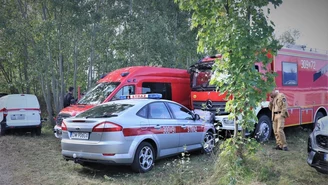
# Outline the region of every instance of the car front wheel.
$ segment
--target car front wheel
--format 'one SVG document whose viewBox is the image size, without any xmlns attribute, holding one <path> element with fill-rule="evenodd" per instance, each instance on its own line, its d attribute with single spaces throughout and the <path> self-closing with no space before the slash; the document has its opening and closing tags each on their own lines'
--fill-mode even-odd
<svg viewBox="0 0 328 185">
<path fill-rule="evenodd" d="M 149 171 L 152 169 L 154 162 L 155 159 L 154 150 L 151 144 L 147 142 L 142 142 L 138 147 L 136 152 L 132 166 L 132 168 L 135 172 L 144 173 Z"/>
<path fill-rule="evenodd" d="M 215 138 L 213 133 L 212 132 L 208 132 L 205 134 L 203 148 L 203 152 L 207 154 L 212 152 L 214 150 L 215 144 Z"/>
</svg>

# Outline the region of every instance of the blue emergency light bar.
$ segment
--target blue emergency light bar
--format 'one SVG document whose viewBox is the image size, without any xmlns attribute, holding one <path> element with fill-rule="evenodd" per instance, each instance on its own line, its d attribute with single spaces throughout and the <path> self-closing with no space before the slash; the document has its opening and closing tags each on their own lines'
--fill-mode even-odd
<svg viewBox="0 0 328 185">
<path fill-rule="evenodd" d="M 156 93 L 152 93 L 154 94 L 143 94 L 127 95 L 121 95 L 120 98 L 121 100 L 128 99 L 160 99 L 162 98 L 162 94 Z"/>
</svg>

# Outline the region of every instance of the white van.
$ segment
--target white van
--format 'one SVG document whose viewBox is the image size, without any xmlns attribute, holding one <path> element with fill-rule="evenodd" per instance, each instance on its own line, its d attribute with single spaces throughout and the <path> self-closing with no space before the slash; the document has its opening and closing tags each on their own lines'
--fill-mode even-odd
<svg viewBox="0 0 328 185">
<path fill-rule="evenodd" d="M 41 115 L 40 106 L 37 98 L 35 95 L 27 94 L 10 94 L 12 95 L 7 95 L 0 98 L 0 136 L 5 134 L 7 130 L 16 129 L 20 129 L 26 131 L 30 131 L 38 136 L 41 135 L 41 118 L 40 113 Z"/>
</svg>

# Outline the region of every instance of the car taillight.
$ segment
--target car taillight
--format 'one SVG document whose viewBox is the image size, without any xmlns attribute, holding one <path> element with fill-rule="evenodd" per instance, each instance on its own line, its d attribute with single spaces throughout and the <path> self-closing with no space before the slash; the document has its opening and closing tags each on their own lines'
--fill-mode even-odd
<svg viewBox="0 0 328 185">
<path fill-rule="evenodd" d="M 1 109 L 0 108 L 0 112 L 3 112 L 4 119 L 7 115 L 7 109 L 5 108 Z"/>
<path fill-rule="evenodd" d="M 122 131 L 123 129 L 123 127 L 117 124 L 110 122 L 103 122 L 101 123 L 100 123 L 93 127 L 92 133 L 93 132 L 111 132 Z"/>
<path fill-rule="evenodd" d="M 64 122 L 63 120 L 61 126 L 62 131 L 67 131 L 67 127 L 65 123 Z"/>
</svg>

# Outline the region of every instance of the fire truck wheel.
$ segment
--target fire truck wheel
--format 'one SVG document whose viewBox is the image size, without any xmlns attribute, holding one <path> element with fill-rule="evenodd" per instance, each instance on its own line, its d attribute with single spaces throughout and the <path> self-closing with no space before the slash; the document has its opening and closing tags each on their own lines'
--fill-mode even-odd
<svg viewBox="0 0 328 185">
<path fill-rule="evenodd" d="M 131 167 L 132 167 L 132 170 L 136 172 L 143 173 L 150 171 L 153 167 L 155 158 L 154 151 L 154 150 L 151 144 L 147 142 L 142 142 L 138 147 L 135 154 L 134 160 Z"/>
<path fill-rule="evenodd" d="M 272 123 L 268 115 L 263 114 L 265 115 L 260 115 L 259 120 L 258 118 L 258 123 L 257 123 L 255 131 L 254 136 L 258 142 L 264 142 L 269 140 L 271 136 L 272 130 Z"/>
<path fill-rule="evenodd" d="M 319 112 L 316 114 L 315 121 L 313 124 L 313 128 L 311 129 L 314 129 L 318 120 L 323 117 L 324 117 L 324 114 L 321 112 Z"/>
</svg>

